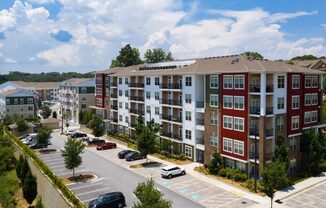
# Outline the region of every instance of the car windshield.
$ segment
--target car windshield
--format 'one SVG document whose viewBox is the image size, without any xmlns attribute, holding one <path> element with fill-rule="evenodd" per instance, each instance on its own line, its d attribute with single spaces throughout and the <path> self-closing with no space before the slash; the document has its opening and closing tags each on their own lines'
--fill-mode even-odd
<svg viewBox="0 0 326 208">
<path fill-rule="evenodd" d="M 97 202 L 101 203 L 105 202 L 106 198 L 105 196 L 101 196 L 97 198 Z"/>
</svg>

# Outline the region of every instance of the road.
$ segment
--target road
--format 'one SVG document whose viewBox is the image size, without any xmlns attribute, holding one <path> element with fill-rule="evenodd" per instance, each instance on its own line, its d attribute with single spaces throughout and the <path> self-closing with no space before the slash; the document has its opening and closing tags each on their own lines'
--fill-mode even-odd
<svg viewBox="0 0 326 208">
<path fill-rule="evenodd" d="M 102 183 L 107 183 L 111 191 L 119 191 L 123 192 L 126 198 L 127 204 L 129 208 L 133 204 L 138 199 L 134 196 L 133 191 L 139 183 L 147 180 L 146 178 L 139 175 L 116 164 L 102 157 L 95 153 L 90 151 L 86 147 L 83 157 L 83 167 L 95 173 L 99 178 L 103 178 Z M 164 187 L 156 183 L 156 187 L 164 193 L 164 198 L 173 201 L 173 207 L 179 208 L 182 207 L 192 208 L 203 207 L 197 203 L 180 195 L 179 194 Z M 65 140 L 65 136 L 58 135 L 58 132 L 54 132 L 52 136 L 51 142 L 53 147 L 58 148 L 63 148 Z"/>
</svg>

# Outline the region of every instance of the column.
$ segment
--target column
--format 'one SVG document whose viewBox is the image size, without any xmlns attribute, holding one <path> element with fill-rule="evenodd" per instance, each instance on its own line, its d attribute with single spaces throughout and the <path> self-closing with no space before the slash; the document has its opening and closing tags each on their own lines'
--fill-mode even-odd
<svg viewBox="0 0 326 208">
<path fill-rule="evenodd" d="M 266 114 L 266 84 L 267 82 L 266 77 L 266 73 L 264 72 L 260 74 L 260 116 L 265 116 Z"/>
</svg>

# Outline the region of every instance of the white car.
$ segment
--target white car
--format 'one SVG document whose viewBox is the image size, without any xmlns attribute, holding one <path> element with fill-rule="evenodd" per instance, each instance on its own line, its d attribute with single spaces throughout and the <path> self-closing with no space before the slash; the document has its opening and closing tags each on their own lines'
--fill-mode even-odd
<svg viewBox="0 0 326 208">
<path fill-rule="evenodd" d="M 38 134 L 29 134 L 29 136 L 24 139 L 20 140 L 23 141 L 21 142 L 27 145 L 31 145 L 35 143 L 36 141 L 36 135 Z"/>
<path fill-rule="evenodd" d="M 184 168 L 172 165 L 168 166 L 166 166 L 162 168 L 161 173 L 162 177 L 166 177 L 170 179 L 175 176 L 181 175 L 185 175 L 186 173 Z"/>
<path fill-rule="evenodd" d="M 76 132 L 77 132 L 77 129 L 68 129 L 65 134 L 68 136 L 70 136 Z"/>
</svg>

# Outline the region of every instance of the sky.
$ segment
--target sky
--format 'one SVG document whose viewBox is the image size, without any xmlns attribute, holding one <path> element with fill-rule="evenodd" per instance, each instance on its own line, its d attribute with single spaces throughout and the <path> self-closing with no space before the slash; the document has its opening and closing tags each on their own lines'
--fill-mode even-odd
<svg viewBox="0 0 326 208">
<path fill-rule="evenodd" d="M 258 51 L 266 58 L 274 60 L 279 59 L 288 59 L 297 55 L 312 54 L 318 56 L 326 56 L 326 0 L 224 0 L 205 1 L 195 0 L 66 0 L 0 0 L 0 73 L 4 74 L 10 71 L 17 71 L 38 73 L 55 71 L 60 72 L 74 71 L 85 72 L 102 70 L 109 67 L 112 59 L 116 57 L 121 47 L 128 43 L 139 49 L 142 57 L 147 49 L 159 47 L 171 52 L 176 59 L 194 58 L 238 54 L 248 51 Z"/>
</svg>

